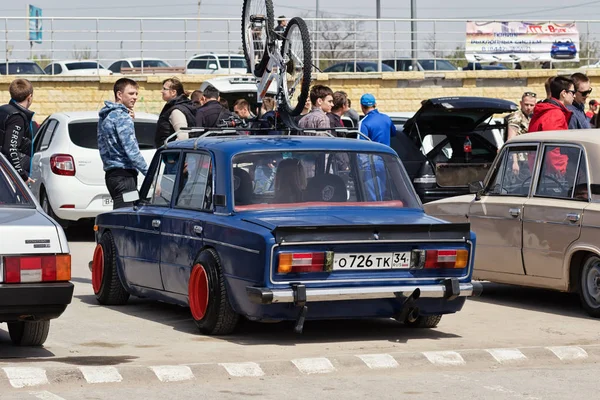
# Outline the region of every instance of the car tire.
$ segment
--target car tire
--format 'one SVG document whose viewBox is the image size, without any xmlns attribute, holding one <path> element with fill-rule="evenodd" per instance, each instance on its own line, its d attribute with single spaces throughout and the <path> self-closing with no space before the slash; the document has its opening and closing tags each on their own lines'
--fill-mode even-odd
<svg viewBox="0 0 600 400">
<path fill-rule="evenodd" d="M 404 323 L 407 327 L 416 328 L 422 329 L 427 328 L 435 328 L 439 323 L 443 315 L 436 314 L 438 315 L 419 315 L 418 317 L 414 318 L 407 317 Z"/>
<path fill-rule="evenodd" d="M 60 218 L 54 213 L 48 196 L 44 188 L 42 187 L 40 197 L 40 203 L 42 208 L 46 214 L 54 220 L 65 229 L 69 228 L 69 222 Z"/>
<path fill-rule="evenodd" d="M 7 322 L 10 337 L 13 344 L 19 346 L 39 346 L 43 345 L 47 338 L 49 332 L 50 324 L 50 320 L 45 320 L 41 321 L 27 321 Z"/>
<path fill-rule="evenodd" d="M 600 318 L 600 257 L 596 255 L 589 255 L 583 262 L 579 279 L 579 292 L 581 304 L 585 311 L 591 316 L 596 318 Z"/>
<path fill-rule="evenodd" d="M 130 295 L 122 283 L 118 273 L 117 264 L 116 250 L 113 237 L 111 232 L 105 232 L 102 236 L 94 252 L 94 257 L 92 263 L 92 284 L 97 301 L 101 304 L 106 305 L 124 305 L 128 300 Z"/>
<path fill-rule="evenodd" d="M 215 250 L 211 249 L 206 249 L 200 253 L 191 271 L 188 289 L 189 303 L 192 316 L 198 328 L 203 334 L 214 335 L 225 335 L 233 332 L 239 320 L 239 316 L 233 309 L 229 301 L 219 257 Z"/>
</svg>

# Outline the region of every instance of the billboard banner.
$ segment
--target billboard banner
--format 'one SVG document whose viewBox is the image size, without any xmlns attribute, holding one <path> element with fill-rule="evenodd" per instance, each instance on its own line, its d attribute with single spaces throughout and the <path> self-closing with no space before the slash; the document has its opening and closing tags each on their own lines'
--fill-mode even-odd
<svg viewBox="0 0 600 400">
<path fill-rule="evenodd" d="M 542 23 L 528 22 L 482 22 L 468 21 L 466 29 L 466 57 L 469 62 L 508 62 L 512 63 L 528 61 L 544 62 L 579 61 L 579 33 L 575 23 L 558 23 L 546 22 Z"/>
<path fill-rule="evenodd" d="M 28 14 L 29 18 L 28 22 L 29 30 L 29 41 L 31 42 L 42 43 L 42 9 L 32 5 L 28 5 Z"/>
</svg>

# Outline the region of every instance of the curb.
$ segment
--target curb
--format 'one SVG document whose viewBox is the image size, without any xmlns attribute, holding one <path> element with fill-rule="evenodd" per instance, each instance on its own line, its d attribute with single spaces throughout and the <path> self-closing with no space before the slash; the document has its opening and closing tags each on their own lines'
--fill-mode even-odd
<svg viewBox="0 0 600 400">
<path fill-rule="evenodd" d="M 214 363 L 194 363 L 171 365 L 128 365 L 124 364 L 115 366 L 94 365 L 86 366 L 64 366 L 51 363 L 40 364 L 0 363 L 0 393 L 7 388 L 16 389 L 63 385 L 133 384 L 163 383 L 199 380 L 210 382 L 220 379 L 255 378 L 330 374 L 378 370 L 401 371 L 437 368 L 441 369 L 448 368 L 455 370 L 462 367 L 493 368 L 504 366 L 528 366 L 541 363 L 545 365 L 579 362 L 594 363 L 600 361 L 600 345 L 584 345 L 580 346 L 563 346 L 481 349 L 469 349 L 450 351 L 407 352 L 351 355 L 340 355 L 332 357 L 301 358 L 289 360 L 277 360 L 254 362 Z"/>
</svg>

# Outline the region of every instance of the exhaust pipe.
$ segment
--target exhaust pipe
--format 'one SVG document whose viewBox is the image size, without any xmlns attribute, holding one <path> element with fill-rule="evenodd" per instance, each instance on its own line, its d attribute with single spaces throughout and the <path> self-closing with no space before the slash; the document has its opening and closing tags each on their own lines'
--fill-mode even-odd
<svg viewBox="0 0 600 400">
<path fill-rule="evenodd" d="M 413 307 L 409 308 L 408 314 L 405 321 L 409 323 L 414 323 L 418 318 L 420 314 L 420 311 L 419 307 Z"/>
</svg>

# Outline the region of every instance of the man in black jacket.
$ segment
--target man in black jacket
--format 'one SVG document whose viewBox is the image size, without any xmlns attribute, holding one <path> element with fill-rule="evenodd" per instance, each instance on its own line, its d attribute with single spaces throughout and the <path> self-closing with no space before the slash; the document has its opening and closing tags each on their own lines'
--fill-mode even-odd
<svg viewBox="0 0 600 400">
<path fill-rule="evenodd" d="M 194 104 L 190 101 L 185 93 L 183 85 L 177 78 L 170 78 L 163 81 L 161 91 L 163 100 L 166 102 L 158 118 L 155 139 L 155 144 L 157 148 L 163 145 L 165 140 L 175 132 L 179 132 L 182 128 L 195 126 L 196 110 Z M 187 139 L 187 132 L 180 132 L 176 137 L 180 140 Z"/>
<path fill-rule="evenodd" d="M 32 154 L 32 120 L 34 113 L 28 109 L 32 105 L 33 89 L 31 82 L 25 79 L 14 79 L 9 86 L 9 91 L 11 98 L 9 103 L 0 107 L 0 150 L 26 183 L 32 183 L 35 181 L 29 177 L 30 161 Z"/>
<path fill-rule="evenodd" d="M 203 94 L 205 103 L 201 107 L 197 109 L 196 116 L 196 127 L 212 128 L 217 127 L 218 123 L 223 120 L 229 118 L 232 114 L 230 111 L 225 109 L 219 102 L 219 91 L 214 86 L 210 85 L 204 89 Z"/>
</svg>

